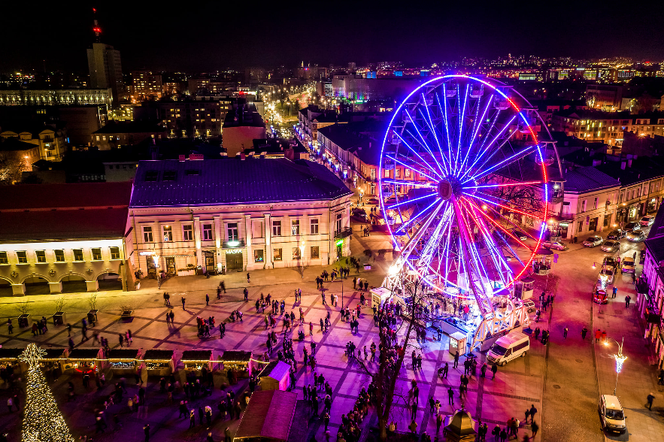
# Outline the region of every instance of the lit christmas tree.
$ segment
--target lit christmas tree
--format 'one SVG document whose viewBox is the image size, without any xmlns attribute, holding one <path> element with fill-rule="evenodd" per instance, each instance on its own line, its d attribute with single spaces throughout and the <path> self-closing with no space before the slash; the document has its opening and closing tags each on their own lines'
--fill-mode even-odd
<svg viewBox="0 0 664 442">
<path fill-rule="evenodd" d="M 47 352 L 31 343 L 19 357 L 20 360 L 28 364 L 29 368 L 27 378 L 26 397 L 27 395 L 22 431 L 22 442 L 75 442 L 64 419 L 58 408 L 57 404 L 41 370 L 39 362 Z"/>
</svg>

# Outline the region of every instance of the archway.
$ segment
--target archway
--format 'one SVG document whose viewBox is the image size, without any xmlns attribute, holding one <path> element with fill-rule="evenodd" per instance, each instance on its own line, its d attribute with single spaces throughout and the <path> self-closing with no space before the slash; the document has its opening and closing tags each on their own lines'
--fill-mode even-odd
<svg viewBox="0 0 664 442">
<path fill-rule="evenodd" d="M 66 276 L 61 279 L 62 287 L 62 293 L 87 292 L 87 286 L 84 278 L 78 275 L 72 274 Z"/>
<path fill-rule="evenodd" d="M 13 296 L 12 288 L 11 286 L 11 282 L 8 280 L 1 278 L 0 279 L 0 297 L 9 297 Z"/>
<path fill-rule="evenodd" d="M 103 273 L 97 277 L 99 289 L 100 291 L 119 290 L 123 290 L 122 281 L 119 274 L 115 273 Z"/>
<path fill-rule="evenodd" d="M 48 282 L 46 279 L 40 276 L 32 276 L 24 279 L 25 289 L 25 295 L 42 295 L 50 293 Z"/>
</svg>

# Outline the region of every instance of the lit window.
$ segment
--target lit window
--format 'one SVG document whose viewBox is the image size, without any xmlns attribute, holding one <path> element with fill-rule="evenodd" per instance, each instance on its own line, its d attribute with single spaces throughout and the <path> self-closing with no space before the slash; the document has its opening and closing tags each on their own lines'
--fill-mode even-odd
<svg viewBox="0 0 664 442">
<path fill-rule="evenodd" d="M 172 231 L 172 227 L 170 226 L 163 226 L 163 234 L 164 242 L 169 242 L 173 240 Z"/>
<path fill-rule="evenodd" d="M 255 262 L 264 262 L 264 251 L 261 249 L 256 249 L 258 250 L 254 250 L 254 258 Z"/>
<path fill-rule="evenodd" d="M 276 261 L 282 261 L 282 249 L 280 248 L 276 248 L 274 249 L 273 250 L 273 260 Z"/>
<path fill-rule="evenodd" d="M 17 255 L 18 263 L 27 263 L 27 255 L 26 251 L 17 251 L 16 253 Z"/>
<path fill-rule="evenodd" d="M 293 247 L 292 250 L 292 259 L 295 260 L 300 260 L 301 258 L 301 251 L 300 247 Z"/>
<path fill-rule="evenodd" d="M 38 263 L 46 263 L 46 260 L 45 251 L 41 250 L 42 251 L 35 251 L 36 258 Z"/>
<path fill-rule="evenodd" d="M 310 220 L 310 234 L 314 235 L 319 233 L 319 222 L 318 218 L 314 218 Z"/>
<path fill-rule="evenodd" d="M 239 237 L 238 230 L 238 224 L 236 223 L 228 223 L 227 226 L 227 240 L 230 241 L 237 241 Z"/>
<path fill-rule="evenodd" d="M 7 252 L 0 252 L 0 265 L 3 264 L 8 264 L 8 256 Z"/>
<path fill-rule="evenodd" d="M 74 261 L 79 261 L 79 262 L 84 260 L 83 257 L 83 250 L 81 249 L 73 249 Z"/>
<path fill-rule="evenodd" d="M 319 259 L 320 255 L 320 250 L 319 246 L 311 246 L 310 258 L 313 259 Z"/>
<path fill-rule="evenodd" d="M 292 229 L 291 235 L 300 235 L 300 221 L 298 220 L 292 220 L 291 223 L 292 227 L 291 231 Z"/>
<path fill-rule="evenodd" d="M 112 260 L 116 260 L 120 259 L 120 251 L 119 247 L 115 246 L 114 247 L 110 247 L 111 258 Z"/>
<path fill-rule="evenodd" d="M 98 261 L 102 260 L 102 257 L 101 248 L 92 248 L 91 251 L 93 260 Z"/>
<path fill-rule="evenodd" d="M 55 257 L 55 261 L 58 262 L 65 262 L 65 259 L 64 250 L 54 250 Z"/>
</svg>

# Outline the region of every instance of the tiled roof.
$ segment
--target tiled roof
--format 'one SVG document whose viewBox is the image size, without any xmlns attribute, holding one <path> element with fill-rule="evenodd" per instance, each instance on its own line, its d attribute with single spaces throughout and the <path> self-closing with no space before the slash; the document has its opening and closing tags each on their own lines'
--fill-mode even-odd
<svg viewBox="0 0 664 442">
<path fill-rule="evenodd" d="M 629 160 L 623 160 L 620 162 L 609 162 L 596 166 L 598 170 L 620 181 L 623 186 L 628 186 L 639 182 L 646 181 L 659 176 L 664 176 L 664 165 L 661 160 L 650 157 L 640 157 L 640 158 Z M 624 170 L 622 168 L 622 162 L 626 162 Z M 628 164 L 631 160 L 631 166 Z"/>
<path fill-rule="evenodd" d="M 0 151 L 6 151 L 4 152 L 15 151 L 24 151 L 34 149 L 38 149 L 39 147 L 38 145 L 29 143 L 22 141 L 17 138 L 13 137 L 8 138 L 4 140 L 0 139 Z"/>
<path fill-rule="evenodd" d="M 57 184 L 31 184 L 0 187 L 0 211 L 9 210 L 48 209 L 94 207 L 128 206 L 132 182 L 114 182 L 112 183 L 79 183 Z"/>
<path fill-rule="evenodd" d="M 342 149 L 350 152 L 357 156 L 364 163 L 370 165 L 378 165 L 380 161 L 380 142 L 374 138 L 361 134 L 355 130 L 359 128 L 354 123 L 347 125 L 334 125 L 319 129 L 319 133 L 323 135 Z"/>
<path fill-rule="evenodd" d="M 594 167 L 584 167 L 568 171 L 565 175 L 565 190 L 567 191 L 580 193 L 587 192 L 620 185 L 619 181 L 598 170 Z"/>
<path fill-rule="evenodd" d="M 243 159 L 227 159 L 180 162 L 176 160 L 148 161 L 141 161 L 138 168 L 130 207 L 197 205 L 214 205 L 311 200 L 332 200 L 351 193 L 341 180 L 323 166 L 306 160 L 292 161 L 284 158 L 268 159 Z"/>
</svg>

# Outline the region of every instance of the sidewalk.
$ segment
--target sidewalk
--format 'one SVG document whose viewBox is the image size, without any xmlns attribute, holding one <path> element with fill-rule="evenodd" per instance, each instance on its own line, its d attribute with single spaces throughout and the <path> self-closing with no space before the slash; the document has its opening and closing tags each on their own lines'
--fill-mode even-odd
<svg viewBox="0 0 664 442">
<path fill-rule="evenodd" d="M 607 330 L 608 341 L 606 345 L 594 344 L 600 394 L 613 394 L 615 388 L 625 412 L 628 434 L 616 438 L 616 440 L 629 440 L 634 442 L 664 440 L 664 387 L 657 385 L 656 367 L 651 366 L 649 360 L 653 350 L 643 338 L 644 331 L 635 304 L 636 294 L 630 274 L 617 275 L 618 296 L 614 299 L 610 299 L 607 305 L 600 306 L 595 303 L 593 315 L 594 329 Z M 616 340 L 619 344 L 624 337 L 623 354 L 628 358 L 625 362 L 616 387 L 616 363 L 613 355 L 618 353 L 618 346 Z M 652 412 L 645 407 L 647 395 L 652 392 L 655 396 Z M 626 309 L 624 298 L 629 293 L 633 302 Z"/>
</svg>

